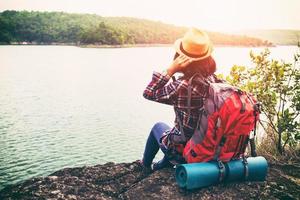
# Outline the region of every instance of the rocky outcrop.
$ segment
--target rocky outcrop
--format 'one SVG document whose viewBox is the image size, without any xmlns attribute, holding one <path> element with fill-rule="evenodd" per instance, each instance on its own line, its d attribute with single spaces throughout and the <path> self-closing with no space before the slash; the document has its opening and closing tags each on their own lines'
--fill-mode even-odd
<svg viewBox="0 0 300 200">
<path fill-rule="evenodd" d="M 299 166 L 291 165 L 276 165 L 271 163 L 267 181 L 263 182 L 258 182 L 224 183 L 206 188 L 188 191 L 179 188 L 176 183 L 174 175 L 174 169 L 164 169 L 153 173 L 148 176 L 143 175 L 140 165 L 136 162 L 131 163 L 123 163 L 119 164 L 109 163 L 103 165 L 75 168 L 66 168 L 56 172 L 46 177 L 34 178 L 19 184 L 7 187 L 0 192 L 0 199 L 25 199 L 68 199 L 72 200 L 89 199 L 138 199 L 136 200 L 147 199 L 300 199 L 300 179 Z"/>
</svg>

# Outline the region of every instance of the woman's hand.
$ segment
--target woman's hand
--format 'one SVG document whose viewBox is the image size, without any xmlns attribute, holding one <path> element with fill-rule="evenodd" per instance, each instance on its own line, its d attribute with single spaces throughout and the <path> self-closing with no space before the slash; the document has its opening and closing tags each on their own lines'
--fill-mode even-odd
<svg viewBox="0 0 300 200">
<path fill-rule="evenodd" d="M 193 63 L 193 59 L 188 57 L 184 55 L 181 55 L 179 56 L 174 60 L 173 61 L 167 70 L 167 74 L 170 76 L 171 76 L 177 72 L 182 72 L 184 68 L 186 68 L 192 61 Z"/>
</svg>

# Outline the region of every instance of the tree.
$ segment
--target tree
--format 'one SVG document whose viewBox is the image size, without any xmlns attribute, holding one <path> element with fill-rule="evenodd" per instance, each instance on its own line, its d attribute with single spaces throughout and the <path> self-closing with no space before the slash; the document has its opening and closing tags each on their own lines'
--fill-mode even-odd
<svg viewBox="0 0 300 200">
<path fill-rule="evenodd" d="M 5 11 L 0 13 L 0 43 L 21 42 L 50 43 L 77 43 L 80 41 L 89 44 L 97 43 L 102 44 L 133 44 L 137 43 L 142 44 L 160 43 L 171 44 L 177 39 L 183 36 L 187 29 L 186 28 L 149 20 L 126 17 L 105 17 L 89 14 L 71 14 L 60 12 L 17 11 Z M 253 45 L 258 46 L 266 43 L 259 39 L 218 33 L 208 32 L 213 42 L 218 44 L 245 45 Z"/>
<path fill-rule="evenodd" d="M 250 54 L 251 60 L 256 66 L 252 68 L 248 68 L 241 66 L 233 66 L 230 73 L 226 78 L 230 83 L 254 94 L 263 106 L 261 119 L 267 119 L 262 124 L 265 130 L 271 130 L 271 133 L 276 142 L 276 146 L 279 153 L 282 154 L 285 150 L 286 145 L 293 147 L 299 145 L 300 137 L 300 77 L 300 46 L 294 57 L 294 63 L 285 63 L 284 61 L 280 61 L 269 59 L 270 51 L 267 49 L 256 55 L 252 52 Z M 269 126 L 265 128 L 264 124 Z"/>
</svg>

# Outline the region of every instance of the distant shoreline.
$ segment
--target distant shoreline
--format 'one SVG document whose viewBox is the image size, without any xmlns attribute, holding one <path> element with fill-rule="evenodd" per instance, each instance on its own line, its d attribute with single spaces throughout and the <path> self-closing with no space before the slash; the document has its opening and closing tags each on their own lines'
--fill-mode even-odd
<svg viewBox="0 0 300 200">
<path fill-rule="evenodd" d="M 87 45 L 82 45 L 76 46 L 83 48 L 126 48 L 143 47 L 171 47 L 174 45 L 172 44 L 133 44 L 115 45 L 100 45 L 91 44 Z M 217 47 L 275 47 L 278 45 L 228 45 L 227 45 L 218 44 L 213 46 Z M 289 45 L 292 46 L 294 45 Z"/>
<path fill-rule="evenodd" d="M 41 44 L 18 44 L 14 43 L 16 44 L 0 44 L 0 46 L 72 46 L 82 48 L 127 48 L 146 47 L 171 47 L 174 45 L 172 44 L 132 44 L 114 45 L 100 45 L 94 44 L 78 45 L 70 43 L 71 44 L 65 43 L 61 43 Z M 286 46 L 296 46 L 294 45 L 273 45 L 275 44 L 269 45 L 228 45 L 216 44 L 215 47 L 267 47 Z"/>
</svg>

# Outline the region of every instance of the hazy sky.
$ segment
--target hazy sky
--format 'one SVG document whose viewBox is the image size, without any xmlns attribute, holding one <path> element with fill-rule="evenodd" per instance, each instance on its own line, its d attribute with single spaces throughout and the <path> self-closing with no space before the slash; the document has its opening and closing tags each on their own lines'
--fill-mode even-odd
<svg viewBox="0 0 300 200">
<path fill-rule="evenodd" d="M 227 31 L 243 29 L 268 29 L 272 28 L 291 29 L 300 29 L 300 0 L 205 0 L 150 0 L 0 0 L 0 11 L 7 10 L 27 10 L 50 11 L 61 11 L 77 13 L 90 13 L 105 16 L 127 16 L 151 19 L 173 24 L 177 25 L 194 26 L 204 29 L 213 30 Z"/>
</svg>

